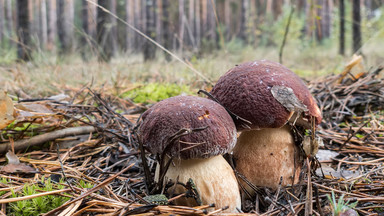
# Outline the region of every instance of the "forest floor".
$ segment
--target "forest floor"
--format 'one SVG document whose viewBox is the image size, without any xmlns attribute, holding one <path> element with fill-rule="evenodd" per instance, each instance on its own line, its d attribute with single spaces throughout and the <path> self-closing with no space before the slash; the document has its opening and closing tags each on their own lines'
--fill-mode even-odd
<svg viewBox="0 0 384 216">
<path fill-rule="evenodd" d="M 122 97 L 129 91 L 139 88 L 137 83 L 173 82 L 190 87 L 191 93 L 200 88 L 210 88 L 209 84 L 177 62 L 158 61 L 152 65 L 138 64 L 133 57 L 128 67 L 124 58 L 118 58 L 113 64 L 85 63 L 74 61 L 70 64 L 63 62 L 59 65 L 47 62 L 42 65 L 30 64 L 1 67 L 6 74 L 0 83 L 9 91 L 17 113 L 16 120 L 1 132 L 0 154 L 10 153 L 0 159 L 2 166 L 0 176 L 0 195 L 1 213 L 9 215 L 26 214 L 33 215 L 43 212 L 60 215 L 104 214 L 111 215 L 126 215 L 130 214 L 153 215 L 157 214 L 212 215 L 221 213 L 222 209 L 215 209 L 210 206 L 201 206 L 192 208 L 169 205 L 175 197 L 162 197 L 161 203 L 152 203 L 148 197 L 149 184 L 145 171 L 153 175 L 155 160 L 148 154 L 144 154 L 136 138 L 136 123 L 141 113 L 147 109 L 147 105 Z M 312 164 L 308 170 L 304 165 L 302 182 L 298 185 L 281 189 L 275 192 L 262 188 L 257 202 L 255 197 L 245 202 L 244 211 L 269 215 L 287 215 L 304 214 L 327 215 L 339 208 L 352 208 L 362 215 L 376 215 L 384 212 L 384 175 L 383 156 L 384 134 L 383 101 L 384 82 L 381 69 L 378 65 L 365 70 L 359 62 L 353 61 L 349 69 L 344 59 L 338 59 L 338 63 L 330 64 L 331 60 L 323 61 L 325 65 L 311 66 L 294 66 L 299 74 L 311 80 L 309 86 L 323 113 L 324 119 L 317 132 L 324 142 L 319 153 L 327 155 L 318 160 L 323 169 L 323 173 Z M 245 54 L 238 57 L 199 60 L 192 57 L 188 60 L 199 70 L 208 71 L 203 74 L 213 81 L 235 64 L 251 58 Z M 144 157 L 147 162 L 147 169 L 142 169 L 141 162 Z M 286 61 L 291 67 L 293 61 Z M 371 62 L 380 61 L 380 57 Z"/>
<path fill-rule="evenodd" d="M 89 57 L 85 62 L 78 53 L 61 58 L 54 54 L 47 52 L 34 53 L 34 62 L 15 64 L 14 51 L 0 51 L 0 85 L 12 95 L 23 94 L 22 98 L 49 96 L 64 93 L 70 90 L 70 87 L 89 86 L 93 88 L 104 88 L 112 94 L 119 94 L 123 91 L 138 84 L 157 83 L 174 83 L 187 86 L 194 90 L 205 88 L 206 84 L 204 79 L 188 68 L 185 64 L 191 65 L 206 78 L 213 82 L 228 70 L 237 64 L 247 61 L 266 59 L 278 62 L 279 52 L 277 46 L 255 48 L 250 46 L 243 46 L 235 41 L 227 44 L 225 49 L 202 54 L 190 53 L 176 54 L 184 57 L 182 63 L 174 59 L 167 61 L 162 53 L 158 52 L 158 59 L 144 63 L 141 55 L 129 54 L 119 54 L 109 63 L 99 63 L 95 57 Z M 322 45 L 297 42 L 287 43 L 283 56 L 283 64 L 304 79 L 311 80 L 330 74 L 339 74 L 351 57 L 347 55 L 345 57 L 338 55 L 337 46 L 329 41 L 325 41 Z M 364 58 L 364 64 L 366 68 L 379 65 L 384 61 L 384 49 L 381 45 L 381 37 L 373 37 L 364 44 L 362 49 Z"/>
</svg>

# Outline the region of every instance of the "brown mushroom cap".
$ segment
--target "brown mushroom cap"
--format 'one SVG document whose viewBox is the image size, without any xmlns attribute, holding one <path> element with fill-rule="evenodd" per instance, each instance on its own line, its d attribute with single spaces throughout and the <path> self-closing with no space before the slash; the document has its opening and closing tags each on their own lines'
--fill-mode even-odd
<svg viewBox="0 0 384 216">
<path fill-rule="evenodd" d="M 292 114 L 291 110 L 289 110 L 276 100 L 271 91 L 273 86 L 286 87 L 292 89 L 298 100 L 307 108 L 303 114 L 304 118 L 309 120 L 312 116 L 316 118 L 316 124 L 320 123 L 322 118 L 321 113 L 307 87 L 305 84 L 297 75 L 281 64 L 265 60 L 243 63 L 233 68 L 220 78 L 216 85 L 212 89 L 211 94 L 225 107 L 237 115 L 251 122 L 250 129 L 271 128 L 281 127 L 288 121 Z M 246 129 L 237 121 L 235 121 L 238 131 Z"/>
<path fill-rule="evenodd" d="M 207 158 L 217 155 L 226 153 L 232 149 L 236 143 L 237 136 L 236 132 L 236 128 L 232 119 L 225 109 L 217 103 L 208 99 L 192 96 L 178 96 L 166 99 L 156 104 L 145 112 L 142 116 L 142 123 L 139 129 L 139 139 L 150 152 L 154 154 L 162 154 L 165 149 L 169 155 L 183 159 L 202 158 Z M 182 129 L 194 129 L 207 127 L 202 130 L 194 131 L 189 134 L 182 136 L 176 141 L 168 146 L 170 140 L 176 133 Z"/>
</svg>

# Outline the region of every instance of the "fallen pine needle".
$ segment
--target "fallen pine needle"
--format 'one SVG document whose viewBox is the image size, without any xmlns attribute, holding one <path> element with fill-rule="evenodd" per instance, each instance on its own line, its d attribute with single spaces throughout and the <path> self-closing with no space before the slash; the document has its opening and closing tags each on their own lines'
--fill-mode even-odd
<svg viewBox="0 0 384 216">
<path fill-rule="evenodd" d="M 68 192 L 72 190 L 68 188 L 69 189 L 63 189 L 54 191 L 50 191 L 37 194 L 26 196 L 14 198 L 2 199 L 0 200 L 0 204 L 7 203 L 15 202 L 25 200 L 31 199 L 43 196 L 51 195 L 61 193 Z"/>
</svg>

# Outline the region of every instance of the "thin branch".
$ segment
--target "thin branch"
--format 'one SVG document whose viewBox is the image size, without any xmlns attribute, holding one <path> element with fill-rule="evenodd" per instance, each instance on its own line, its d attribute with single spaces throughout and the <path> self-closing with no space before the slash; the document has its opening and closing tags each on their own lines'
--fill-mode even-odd
<svg viewBox="0 0 384 216">
<path fill-rule="evenodd" d="M 47 133 L 40 135 L 38 135 L 28 139 L 25 139 L 14 142 L 14 145 L 15 151 L 23 150 L 33 146 L 39 145 L 59 138 L 63 138 L 69 136 L 73 136 L 85 134 L 88 134 L 96 131 L 95 127 L 91 126 L 82 126 L 80 127 L 76 127 L 68 128 Z M 4 144 L 0 144 L 0 154 L 7 152 L 11 147 L 13 145 L 10 143 L 6 143 Z"/>
</svg>

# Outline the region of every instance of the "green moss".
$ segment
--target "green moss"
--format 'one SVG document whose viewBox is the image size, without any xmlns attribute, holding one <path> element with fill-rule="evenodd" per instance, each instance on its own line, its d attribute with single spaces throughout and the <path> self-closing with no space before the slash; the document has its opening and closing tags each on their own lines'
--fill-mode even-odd
<svg viewBox="0 0 384 216">
<path fill-rule="evenodd" d="M 46 196 L 43 196 L 27 200 L 20 201 L 9 204 L 7 208 L 7 215 L 39 215 L 45 213 L 62 205 L 71 198 L 62 196 L 55 195 L 50 195 Z M 27 196 L 42 193 L 42 191 L 50 191 L 62 189 L 65 187 L 60 184 L 53 185 L 55 184 L 48 178 L 44 178 L 37 184 L 25 184 L 22 190 L 18 192 L 11 190 L 12 194 L 11 197 L 13 198 Z"/>
<path fill-rule="evenodd" d="M 136 103 L 152 103 L 160 101 L 170 97 L 176 96 L 184 93 L 185 94 L 192 94 L 192 93 L 188 86 L 184 85 L 179 85 L 171 83 L 151 83 L 144 85 L 144 86 L 125 93 L 121 96 L 130 98 Z"/>
<path fill-rule="evenodd" d="M 87 189 L 93 188 L 94 185 L 88 182 L 81 180 L 79 182 L 79 186 L 82 188 L 89 188 Z"/>
</svg>

